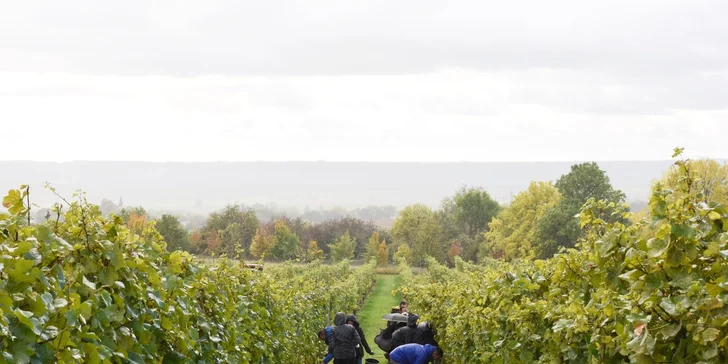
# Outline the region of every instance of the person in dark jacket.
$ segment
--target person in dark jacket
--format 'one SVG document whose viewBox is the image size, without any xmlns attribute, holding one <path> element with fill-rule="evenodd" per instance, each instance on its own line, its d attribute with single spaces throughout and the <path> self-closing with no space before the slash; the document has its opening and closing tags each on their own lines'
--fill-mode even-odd
<svg viewBox="0 0 728 364">
<path fill-rule="evenodd" d="M 422 333 L 418 328 L 417 323 L 419 316 L 413 314 L 409 314 L 408 319 L 407 326 L 398 329 L 392 334 L 392 338 L 390 352 L 399 346 L 407 344 L 418 344 L 423 345 L 424 341 Z"/>
<path fill-rule="evenodd" d="M 357 331 L 360 337 L 360 344 L 357 348 L 357 364 L 362 364 L 365 350 L 370 355 L 375 355 L 371 350 L 358 321 L 355 315 L 352 314 L 347 316 L 346 320 L 348 325 L 352 325 Z"/>
<path fill-rule="evenodd" d="M 329 349 L 334 355 L 334 364 L 356 364 L 356 348 L 360 341 L 361 340 L 357 331 L 353 326 L 346 324 L 346 316 L 344 312 L 340 312 L 335 315 L 334 324 L 329 342 Z"/>
<path fill-rule="evenodd" d="M 407 344 L 399 347 L 393 351 L 390 356 L 392 361 L 397 364 L 425 364 L 442 358 L 444 353 L 440 348 L 427 344 L 426 345 L 412 344 Z"/>
<path fill-rule="evenodd" d="M 388 325 L 385 329 L 381 329 L 379 334 L 375 336 L 374 341 L 377 346 L 384 352 L 389 352 L 391 349 L 391 344 L 392 334 L 399 328 L 393 325 Z"/>
<path fill-rule="evenodd" d="M 436 334 L 435 330 L 432 327 L 431 323 L 427 322 L 421 322 L 418 324 L 418 328 L 422 334 L 423 344 L 429 344 L 433 346 L 439 346 L 437 342 L 434 337 Z"/>
</svg>

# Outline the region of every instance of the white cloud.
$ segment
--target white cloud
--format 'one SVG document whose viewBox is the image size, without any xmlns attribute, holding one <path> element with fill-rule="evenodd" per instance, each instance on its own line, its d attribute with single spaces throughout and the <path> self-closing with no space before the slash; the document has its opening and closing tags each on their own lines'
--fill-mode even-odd
<svg viewBox="0 0 728 364">
<path fill-rule="evenodd" d="M 180 161 L 251 160 L 490 161 L 570 160 L 581 159 L 610 160 L 665 159 L 675 146 L 685 146 L 693 154 L 714 157 L 728 157 L 728 149 L 720 138 L 720 127 L 728 112 L 724 109 L 699 110 L 671 108 L 657 95 L 647 102 L 636 96 L 643 92 L 626 86 L 602 85 L 600 74 L 578 79 L 580 73 L 536 71 L 482 71 L 451 69 L 426 74 L 365 76 L 204 76 L 189 78 L 166 76 L 108 76 L 50 73 L 0 72 L 0 118 L 4 124 L 3 159 L 24 159 L 65 161 L 78 159 Z M 620 108 L 637 108 L 645 112 L 621 112 Z M 663 105 L 650 113 L 651 104 Z"/>
</svg>

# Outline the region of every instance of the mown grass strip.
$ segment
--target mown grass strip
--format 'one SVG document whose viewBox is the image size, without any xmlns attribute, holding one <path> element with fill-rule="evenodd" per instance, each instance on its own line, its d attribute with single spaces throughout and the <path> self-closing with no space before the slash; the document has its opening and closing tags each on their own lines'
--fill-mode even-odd
<svg viewBox="0 0 728 364">
<path fill-rule="evenodd" d="M 378 359 L 381 363 L 386 363 L 383 353 L 374 342 L 374 337 L 378 334 L 380 330 L 386 326 L 386 321 L 382 320 L 383 315 L 390 313 L 392 306 L 398 305 L 401 299 L 400 292 L 393 296 L 392 291 L 398 288 L 400 284 L 400 275 L 379 274 L 374 289 L 367 298 L 362 309 L 357 315 L 358 318 L 367 340 L 372 350 L 375 354 L 374 358 Z M 365 358 L 371 357 L 365 354 Z"/>
</svg>

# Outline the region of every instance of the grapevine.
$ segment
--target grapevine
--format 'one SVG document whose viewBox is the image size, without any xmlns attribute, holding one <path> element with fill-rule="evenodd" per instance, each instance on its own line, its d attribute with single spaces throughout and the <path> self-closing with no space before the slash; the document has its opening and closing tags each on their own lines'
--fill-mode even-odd
<svg viewBox="0 0 728 364">
<path fill-rule="evenodd" d="M 29 207 L 27 186 L 17 190 L 11 190 L 2 202 L 9 212 L 0 216 L 0 363 L 88 362 L 93 363 L 182 363 L 192 362 L 221 363 L 290 363 L 313 362 L 320 356 L 323 346 L 317 343 L 316 332 L 328 322 L 335 311 L 354 311 L 373 285 L 375 274 L 374 262 L 354 269 L 344 262 L 332 267 L 314 263 L 306 267 L 285 266 L 262 272 L 253 271 L 237 261 L 223 260 L 212 266 L 204 265 L 186 252 L 167 252 L 163 239 L 150 221 L 139 235 L 132 234 L 118 216 L 102 217 L 98 207 L 87 203 L 82 194 L 63 208 L 55 208 L 57 217 L 44 224 L 30 225 L 27 220 Z"/>
<path fill-rule="evenodd" d="M 605 223 L 600 217 L 607 213 L 620 215 L 626 221 L 634 218 L 621 206 L 591 199 L 583 208 L 580 215 L 581 225 L 588 233 L 576 248 L 563 251 L 548 260 L 508 263 L 490 260 L 478 265 L 457 261 L 455 270 L 448 270 L 433 259 L 428 259 L 425 274 L 414 274 L 405 261 L 400 263 L 403 287 L 412 310 L 433 323 L 450 363 L 469 363 L 725 363 L 728 359 L 728 215 L 727 207 L 707 199 L 699 189 L 693 189 L 690 178 L 685 178 L 678 190 L 670 190 L 659 184 L 654 187 L 650 203 L 650 216 L 630 223 Z M 681 171 L 688 171 L 690 161 L 678 161 L 675 168 Z"/>
</svg>

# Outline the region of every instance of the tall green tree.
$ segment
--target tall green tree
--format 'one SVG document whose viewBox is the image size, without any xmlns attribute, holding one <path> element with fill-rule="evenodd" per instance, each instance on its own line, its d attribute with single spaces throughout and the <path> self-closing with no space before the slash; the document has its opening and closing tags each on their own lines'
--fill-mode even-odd
<svg viewBox="0 0 728 364">
<path fill-rule="evenodd" d="M 440 229 L 440 240 L 446 243 L 446 247 L 456 245 L 462 248 L 462 259 L 475 261 L 479 246 L 483 239 L 483 233 L 488 230 L 488 225 L 501 209 L 500 205 L 483 189 L 462 187 L 454 196 L 446 198 L 442 201 L 440 210 L 435 213 Z"/>
<path fill-rule="evenodd" d="M 346 259 L 350 259 L 354 257 L 356 242 L 350 235 L 347 230 L 334 244 L 330 244 L 329 247 L 332 260 L 336 262 Z"/>
<path fill-rule="evenodd" d="M 487 230 L 489 222 L 497 215 L 500 210 L 500 205 L 495 201 L 491 197 L 486 191 L 480 188 L 468 188 L 464 187 L 457 192 L 454 198 L 455 210 L 455 221 L 460 227 L 461 231 L 472 237 L 476 236 Z"/>
<path fill-rule="evenodd" d="M 578 204 L 580 208 L 589 198 L 593 198 L 598 201 L 605 200 L 612 202 L 624 202 L 626 196 L 622 191 L 614 189 L 606 172 L 601 169 L 596 162 L 588 162 L 571 166 L 571 171 L 567 174 L 561 176 L 555 184 L 562 196 L 562 200 L 567 203 L 573 203 Z"/>
<path fill-rule="evenodd" d="M 392 232 L 396 245 L 407 244 L 411 248 L 413 256 L 413 263 L 419 266 L 424 265 L 426 256 L 431 256 L 440 261 L 444 261 L 446 254 L 446 245 L 440 241 L 440 231 L 435 214 L 429 207 L 421 204 L 415 204 L 404 208 L 396 219 L 392 227 Z"/>
<path fill-rule="evenodd" d="M 221 245 L 222 253 L 227 254 L 229 258 L 236 258 L 241 257 L 245 251 L 245 240 L 244 242 L 245 233 L 241 224 L 237 222 L 233 222 L 227 226 L 224 230 L 220 230 Z"/>
<path fill-rule="evenodd" d="M 295 257 L 300 241 L 299 237 L 288 228 L 284 221 L 278 220 L 275 225 L 275 230 L 274 234 L 275 240 L 275 244 L 270 251 L 271 256 L 276 259 L 283 260 L 291 259 Z"/>
<path fill-rule="evenodd" d="M 346 217 L 329 220 L 313 225 L 309 230 L 305 240 L 314 240 L 323 244 L 321 247 L 325 253 L 330 253 L 327 248 L 332 244 L 347 231 L 356 242 L 355 253 L 355 258 L 365 257 L 368 240 L 374 232 L 380 230 L 370 221 L 365 221 L 354 217 L 346 216 Z"/>
<path fill-rule="evenodd" d="M 548 258 L 557 253 L 560 247 L 564 247 L 569 248 L 574 246 L 578 239 L 582 234 L 579 224 L 579 220 L 576 216 L 579 211 L 578 205 L 561 202 L 547 211 L 539 222 L 538 220 L 537 233 L 537 239 L 541 247 L 539 258 Z"/>
<path fill-rule="evenodd" d="M 551 257 L 561 247 L 573 247 L 583 233 L 579 226 L 578 215 L 583 205 L 591 198 L 617 203 L 623 203 L 626 195 L 621 191 L 613 188 L 605 171 L 601 170 L 595 161 L 571 166 L 571 171 L 558 179 L 555 185 L 562 197 L 559 203 L 547 211 L 539 222 L 537 238 L 542 243 L 541 258 Z M 617 215 L 613 216 L 606 210 L 602 217 L 605 222 L 612 222 L 622 219 Z"/>
<path fill-rule="evenodd" d="M 222 254 L 226 254 L 231 257 L 236 256 L 238 250 L 242 249 L 247 252 L 250 252 L 250 246 L 260 224 L 255 212 L 249 209 L 243 209 L 239 205 L 235 204 L 226 206 L 222 211 L 216 212 L 210 214 L 204 228 L 202 229 L 203 239 L 205 239 L 214 231 L 219 235 L 221 240 L 218 252 Z"/>
<path fill-rule="evenodd" d="M 440 209 L 435 212 L 435 216 L 440 230 L 441 240 L 450 242 L 454 240 L 464 233 L 456 220 L 457 208 L 454 197 L 450 196 L 443 199 L 441 203 Z"/>
<path fill-rule="evenodd" d="M 163 214 L 156 222 L 156 228 L 164 238 L 167 244 L 167 250 L 169 251 L 182 250 L 189 251 L 191 247 L 188 233 L 181 224 L 176 216 L 167 214 Z"/>
</svg>

